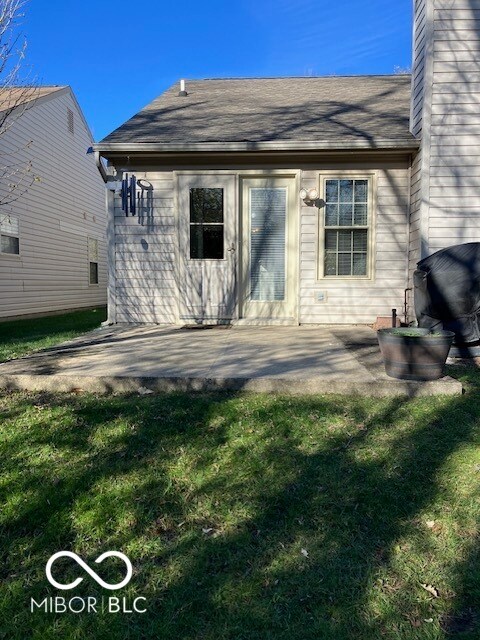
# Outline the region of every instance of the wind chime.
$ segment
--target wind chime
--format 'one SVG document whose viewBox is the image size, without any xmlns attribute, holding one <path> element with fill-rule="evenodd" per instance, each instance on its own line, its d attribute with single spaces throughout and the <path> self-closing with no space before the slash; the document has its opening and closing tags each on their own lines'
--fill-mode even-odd
<svg viewBox="0 0 480 640">
<path fill-rule="evenodd" d="M 137 182 L 136 178 L 133 174 L 129 177 L 127 172 L 122 180 L 121 196 L 122 210 L 128 218 L 129 215 L 135 216 L 137 209 L 136 201 L 137 199 Z"/>
</svg>

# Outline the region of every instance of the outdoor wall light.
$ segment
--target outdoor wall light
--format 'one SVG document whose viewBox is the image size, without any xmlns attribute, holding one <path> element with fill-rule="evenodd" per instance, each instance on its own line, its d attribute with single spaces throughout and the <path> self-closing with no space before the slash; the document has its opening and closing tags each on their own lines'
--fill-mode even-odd
<svg viewBox="0 0 480 640">
<path fill-rule="evenodd" d="M 317 200 L 319 195 L 317 189 L 313 188 L 308 190 L 304 188 L 303 187 L 300 191 L 300 198 L 306 202 L 313 202 Z"/>
</svg>

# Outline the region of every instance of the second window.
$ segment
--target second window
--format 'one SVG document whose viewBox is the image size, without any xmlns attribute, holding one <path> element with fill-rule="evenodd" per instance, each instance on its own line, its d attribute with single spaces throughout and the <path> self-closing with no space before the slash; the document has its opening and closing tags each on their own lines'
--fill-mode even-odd
<svg viewBox="0 0 480 640">
<path fill-rule="evenodd" d="M 367 277 L 369 272 L 370 181 L 368 178 L 340 179 L 329 179 L 325 179 L 325 194 L 324 245 L 323 249 L 324 261 L 323 275 L 327 277 Z"/>
</svg>

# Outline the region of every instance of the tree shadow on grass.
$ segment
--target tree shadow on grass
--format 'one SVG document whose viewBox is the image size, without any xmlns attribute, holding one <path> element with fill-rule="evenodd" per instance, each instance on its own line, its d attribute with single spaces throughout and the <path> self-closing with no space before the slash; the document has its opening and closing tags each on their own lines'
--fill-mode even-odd
<svg viewBox="0 0 480 640">
<path fill-rule="evenodd" d="M 17 638 L 84 637 L 86 633 L 96 638 L 262 639 L 277 638 L 434 638 L 449 635 L 476 638 L 475 597 L 478 586 L 467 556 L 475 553 L 472 523 L 457 521 L 461 513 L 451 487 L 442 480 L 443 469 L 474 437 L 480 409 L 475 393 L 458 399 L 372 401 L 367 399 L 266 397 L 227 394 L 105 398 L 21 394 L 11 397 L 31 418 L 13 428 L 20 411 L 6 429 L 2 447 L 4 481 L 1 486 L 2 582 L 0 637 Z M 57 616 L 28 612 L 29 598 L 57 594 L 46 582 L 43 571 L 48 556 L 61 549 L 72 549 L 91 563 L 104 550 L 116 549 L 128 554 L 136 568 L 134 578 L 121 594 L 147 596 L 148 612 L 143 615 Z M 425 527 L 426 514 L 441 522 L 443 509 L 452 511 L 446 520 L 466 529 L 455 541 L 461 556 L 457 559 L 443 545 L 443 538 Z M 97 586 L 85 579 L 74 595 L 103 595 Z M 64 564 L 58 569 L 65 580 L 79 576 L 77 568 Z M 419 584 L 435 584 L 441 598 L 433 598 Z M 102 577 L 118 578 L 115 565 L 102 567 Z M 449 565 L 448 572 L 437 566 L 440 551 Z"/>
</svg>

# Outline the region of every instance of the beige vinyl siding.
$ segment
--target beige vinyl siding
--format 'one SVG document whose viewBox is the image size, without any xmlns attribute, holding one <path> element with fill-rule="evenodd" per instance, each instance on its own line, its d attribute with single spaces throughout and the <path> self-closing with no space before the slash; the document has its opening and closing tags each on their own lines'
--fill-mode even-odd
<svg viewBox="0 0 480 640">
<path fill-rule="evenodd" d="M 431 253 L 453 244 L 480 241 L 480 158 L 477 153 L 480 143 L 480 2 L 473 0 L 457 0 L 454 4 L 441 0 L 435 0 L 434 5 L 434 34 L 435 48 L 432 95 L 431 135 L 429 185 L 429 248 Z"/>
<path fill-rule="evenodd" d="M 411 182 L 410 203 L 409 226 L 408 261 L 408 288 L 411 288 L 413 281 L 413 274 L 416 269 L 417 263 L 421 259 L 422 249 L 422 234 L 421 215 L 422 193 L 422 150 L 413 159 L 411 170 Z M 413 291 L 407 292 L 409 320 L 414 320 L 413 295 Z"/>
<path fill-rule="evenodd" d="M 301 184 L 307 188 L 319 187 L 319 177 L 328 170 L 328 177 L 333 177 L 337 170 L 340 177 L 343 171 L 354 171 L 356 177 L 374 175 L 374 201 L 370 226 L 373 231 L 371 259 L 373 271 L 370 278 L 340 277 L 318 278 L 318 265 L 323 259 L 323 248 L 320 241 L 321 235 L 319 212 L 315 207 L 301 206 L 300 240 L 301 244 L 300 263 L 300 323 L 373 323 L 378 315 L 390 315 L 392 308 L 397 308 L 399 315 L 403 313 L 404 290 L 407 286 L 407 258 L 410 179 L 409 160 L 399 161 L 385 159 L 377 163 L 364 163 L 320 166 L 302 172 Z M 320 293 L 324 295 L 324 301 L 317 300 Z"/>
<path fill-rule="evenodd" d="M 370 280 L 341 279 L 318 280 L 318 261 L 322 259 L 319 249 L 319 213 L 316 207 L 301 206 L 301 201 L 296 199 L 300 221 L 298 252 L 293 258 L 300 265 L 300 276 L 298 284 L 299 318 L 300 323 L 352 323 L 373 322 L 378 315 L 389 315 L 394 306 L 402 314 L 404 292 L 407 280 L 407 255 L 409 196 L 409 158 L 394 160 L 383 156 L 377 160 L 353 163 L 327 160 L 308 165 L 288 166 L 288 173 L 300 171 L 299 179 L 303 188 L 319 187 L 319 176 L 325 171 L 354 170 L 357 175 L 375 175 L 377 208 L 374 212 L 375 237 L 373 244 L 375 269 Z M 129 167 L 129 173 L 135 174 L 137 179 L 149 181 L 153 188 L 153 208 L 150 216 L 124 216 L 119 195 L 114 198 L 115 244 L 115 310 L 115 321 L 121 323 L 174 323 L 179 321 L 178 295 L 180 272 L 174 171 L 182 166 L 163 170 L 141 167 Z M 273 174 L 280 169 L 287 171 L 286 166 L 273 165 L 269 167 L 258 165 L 259 171 Z M 225 166 L 204 165 L 203 171 L 225 173 Z M 232 163 L 227 171 L 245 175 L 245 168 Z M 315 295 L 320 291 L 327 291 L 327 302 L 318 302 Z"/>
<path fill-rule="evenodd" d="M 2 157 L 14 154 L 16 158 L 32 159 L 33 173 L 39 178 L 16 202 L 0 207 L 0 215 L 11 214 L 19 219 L 20 235 L 20 256 L 0 255 L 0 317 L 5 317 L 100 305 L 106 303 L 106 221 L 104 187 L 93 156 L 85 153 L 93 141 L 68 87 L 39 100 L 33 107 L 28 109 L 0 139 L 0 150 Z M 88 237 L 99 239 L 99 285 L 89 286 Z M 73 135 L 67 130 L 67 108 L 74 113 L 75 131 Z M 5 185 L 0 184 L 0 191 L 5 192 Z"/>
<path fill-rule="evenodd" d="M 417 137 L 421 136 L 423 123 L 422 114 L 424 100 L 425 78 L 426 47 L 427 45 L 427 23 L 426 19 L 427 11 L 426 0 L 415 0 L 415 17 L 413 39 L 413 53 L 412 86 L 411 121 L 411 131 Z"/>
<path fill-rule="evenodd" d="M 136 216 L 127 217 L 121 208 L 121 197 L 116 195 L 114 203 L 115 231 L 115 283 L 116 321 L 120 323 L 172 323 L 176 322 L 178 305 L 175 261 L 176 243 L 176 232 L 174 210 L 174 177 L 171 171 L 149 171 L 131 169 L 137 179 L 147 181 L 153 188 L 151 206 L 145 216 L 138 212 Z"/>
<path fill-rule="evenodd" d="M 431 135 L 429 185 L 429 249 L 431 253 L 447 246 L 464 242 L 480 241 L 480 158 L 477 152 L 480 145 L 480 2 L 476 0 L 457 0 L 453 3 L 442 0 L 434 0 L 434 63 L 432 95 Z"/>
<path fill-rule="evenodd" d="M 413 273 L 416 268 L 417 262 L 427 255 L 429 251 L 428 245 L 429 183 L 431 132 L 431 115 L 434 42 L 433 35 L 433 17 L 434 13 L 433 0 L 415 0 L 414 7 L 412 77 L 411 120 L 410 124 L 412 133 L 421 140 L 421 148 L 413 159 L 411 173 L 410 220 L 408 255 L 409 287 L 413 287 Z M 410 291 L 409 300 L 410 320 L 413 319 L 413 297 Z"/>
<path fill-rule="evenodd" d="M 412 205 L 409 255 L 411 274 L 417 260 L 445 247 L 465 242 L 480 241 L 480 158 L 477 152 L 480 145 L 480 0 L 424 0 L 416 5 L 415 32 L 426 30 L 427 49 L 418 49 L 414 69 L 425 65 L 423 109 L 412 120 L 412 131 L 422 133 L 422 149 L 415 163 L 420 165 L 420 188 L 415 165 L 412 170 Z M 426 52 L 431 50 L 431 54 L 425 59 Z M 412 96 L 412 115 L 415 108 Z"/>
</svg>

